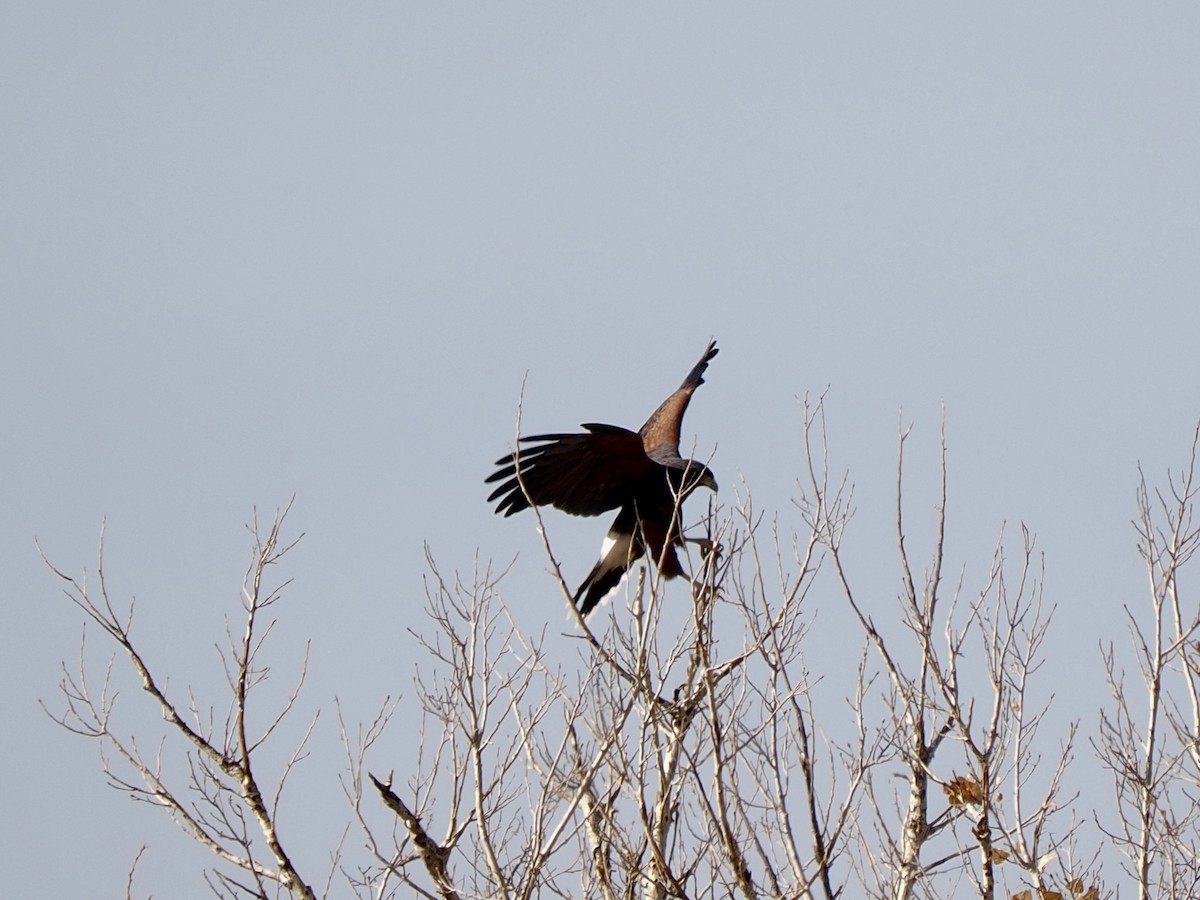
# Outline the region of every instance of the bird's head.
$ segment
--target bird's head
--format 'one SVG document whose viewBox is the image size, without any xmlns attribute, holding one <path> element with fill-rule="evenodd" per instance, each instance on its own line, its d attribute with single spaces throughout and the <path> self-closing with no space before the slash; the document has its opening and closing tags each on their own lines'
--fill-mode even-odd
<svg viewBox="0 0 1200 900">
<path fill-rule="evenodd" d="M 683 460 L 681 465 L 673 468 L 671 480 L 674 488 L 685 497 L 698 487 L 706 487 L 716 492 L 719 488 L 713 472 L 704 464 L 694 460 Z"/>
</svg>

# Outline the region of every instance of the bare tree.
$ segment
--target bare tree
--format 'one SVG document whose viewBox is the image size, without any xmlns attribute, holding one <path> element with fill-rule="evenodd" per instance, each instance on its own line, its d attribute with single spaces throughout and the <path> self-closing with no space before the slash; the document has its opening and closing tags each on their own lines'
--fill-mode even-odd
<svg viewBox="0 0 1200 900">
<path fill-rule="evenodd" d="M 200 702 L 169 695 L 161 669 L 133 638 L 133 607 L 118 613 L 109 598 L 101 556 L 97 586 L 63 574 L 68 597 L 116 646 L 167 725 L 165 738 L 186 750 L 182 768 L 145 753 L 113 723 L 118 712 L 106 679 L 97 687 L 83 654 L 77 673 L 64 670 L 62 726 L 100 742 L 105 773 L 115 787 L 162 809 L 219 860 L 208 881 L 218 896 L 318 896 L 338 887 L 364 897 L 802 898 L 963 896 L 1095 900 L 1104 894 L 1097 854 L 1078 853 L 1080 815 L 1067 788 L 1080 724 L 1055 725 L 1047 715 L 1053 686 L 1038 682 L 1054 611 L 1043 595 L 1042 557 L 1024 526 L 1014 552 L 1002 540 L 979 574 L 947 580 L 948 480 L 943 437 L 940 488 L 925 569 L 915 566 L 904 491 L 906 428 L 899 435 L 894 509 L 899 596 L 882 598 L 848 561 L 854 498 L 847 478 L 831 476 L 822 400 L 804 406 L 805 462 L 797 530 L 760 515 L 744 485 L 731 507 L 712 507 L 691 525 L 690 592 L 666 585 L 652 565 L 633 570 L 615 615 L 573 620 L 568 634 L 522 631 L 501 590 L 502 573 L 484 565 L 465 575 L 444 571 L 427 551 L 426 622 L 411 631 L 421 657 L 406 701 L 384 698 L 373 720 L 357 728 L 341 721 L 348 817 L 360 838 L 336 849 L 321 889 L 312 886 L 313 862 L 292 857 L 279 818 L 279 797 L 312 732 L 268 775 L 260 752 L 295 706 L 305 671 L 278 710 L 265 714 L 254 701 L 265 676 L 266 611 L 278 603 L 286 583 L 268 584 L 269 569 L 295 544 L 281 539 L 286 509 L 263 535 L 253 524 L 254 551 L 243 589 L 241 626 L 230 630 L 224 720 L 199 714 Z M 1095 743 L 1117 786 L 1118 815 L 1096 817 L 1125 850 L 1142 896 L 1192 897 L 1196 884 L 1196 814 L 1191 799 L 1200 770 L 1200 688 L 1196 637 L 1200 614 L 1181 597 L 1178 575 L 1200 539 L 1193 521 L 1193 463 L 1165 496 L 1139 491 L 1141 545 L 1150 575 L 1153 625 L 1128 612 L 1148 691 L 1145 715 L 1127 692 L 1111 646 L 1105 656 L 1114 698 Z M 818 601 L 860 635 L 815 679 L 806 663 Z M 399 711 L 419 726 L 414 760 L 391 757 L 380 740 Z M 558 572 L 548 529 L 537 519 L 553 572 Z M 559 575 L 557 587 L 569 609 L 571 592 Z"/>
<path fill-rule="evenodd" d="M 401 793 L 391 779 L 370 779 L 405 826 L 394 844 L 378 850 L 373 893 L 380 894 L 390 879 L 414 889 L 433 881 L 435 896 L 541 896 L 660 897 L 836 895 L 828 874 L 850 804 L 830 818 L 811 771 L 812 737 L 797 738 L 792 726 L 809 721 L 802 679 L 793 670 L 804 627 L 799 614 L 816 568 L 817 541 L 810 540 L 801 566 L 778 594 L 730 573 L 757 550 L 747 507 L 740 521 L 749 528 L 710 531 L 705 546 L 726 548 L 720 559 L 711 551 L 697 562 L 689 614 L 668 606 L 662 582 L 644 571 L 630 588 L 630 614 L 599 637 L 584 628 L 577 667 L 552 666 L 543 644 L 519 633 L 486 573 L 469 584 L 444 578 L 431 558 L 427 597 L 434 632 L 419 638 L 427 653 L 441 664 L 438 676 L 417 679 L 426 726 L 421 746 L 433 748 Z M 796 762 L 805 773 L 798 796 L 789 783 Z M 725 651 L 719 634 L 742 636 Z M 799 796 L 804 816 L 791 808 Z"/>
<path fill-rule="evenodd" d="M 544 646 L 521 637 L 486 579 L 449 584 L 434 567 L 429 603 L 436 629 L 424 646 L 452 677 L 419 688 L 429 727 L 424 743 L 446 750 L 410 781 L 403 801 L 390 780 L 376 784 L 407 826 L 404 839 L 377 859 L 392 876 L 414 885 L 414 870 L 433 877 L 442 896 L 721 896 L 837 897 L 852 884 L 882 897 L 942 896 L 965 880 L 981 897 L 996 897 L 999 864 L 1042 893 L 1078 880 L 1060 861 L 1073 836 L 1070 820 L 1056 831 L 1063 774 L 1072 755 L 1075 726 L 1065 728 L 1039 796 L 1028 796 L 1043 753 L 1030 749 L 1044 723 L 1045 706 L 1031 708 L 1030 678 L 1037 669 L 1050 618 L 1042 603 L 1039 561 L 1027 531 L 1014 568 L 999 548 L 979 592 L 967 600 L 941 597 L 945 478 L 932 568 L 920 591 L 908 558 L 899 481 L 897 493 L 903 620 L 899 634 L 885 636 L 852 589 L 841 548 L 851 515 L 846 481 L 830 483 L 820 403 L 806 411 L 808 483 L 801 502 L 806 529 L 763 546 L 748 492 L 733 511 L 708 515 L 705 543 L 725 551 L 699 560 L 688 615 L 682 617 L 646 570 L 629 590 L 629 612 L 598 637 L 583 622 L 578 666 L 551 669 Z M 804 666 L 807 601 L 827 560 L 873 651 L 847 673 L 857 720 L 852 734 L 817 739 L 822 718 Z M 904 801 L 894 808 L 879 789 L 898 770 L 908 782 Z M 886 717 L 873 722 L 866 711 L 878 702 Z M 439 840 L 416 827 L 437 821 Z M 740 636 L 731 648 L 722 636 Z"/>
<path fill-rule="evenodd" d="M 1200 441 L 1200 426 L 1194 434 L 1188 466 L 1177 476 L 1168 475 L 1167 491 L 1151 491 L 1142 474 L 1137 495 L 1138 549 L 1146 565 L 1148 609 L 1143 613 L 1124 606 L 1145 698 L 1138 698 L 1127 683 L 1112 643 L 1101 649 L 1113 704 L 1102 713 L 1095 749 L 1112 774 L 1116 800 L 1116 817 L 1101 819 L 1101 827 L 1124 852 L 1140 898 L 1191 898 L 1200 893 L 1200 809 L 1197 805 L 1200 768 L 1200 607 L 1194 595 L 1186 600 L 1180 584 L 1182 570 L 1190 561 L 1200 541 L 1200 526 L 1195 521 L 1197 451 Z"/>
<path fill-rule="evenodd" d="M 169 693 L 133 639 L 134 605 L 120 611 L 112 604 L 105 578 L 102 530 L 95 587 L 46 565 L 67 584 L 65 595 L 119 647 L 186 754 L 186 772 L 163 772 L 161 754 L 153 757 L 115 727 L 116 693 L 110 690 L 109 669 L 98 687 L 89 676 L 82 644 L 78 669 L 73 673 L 64 666 L 60 687 L 66 710 L 50 715 L 70 732 L 99 741 L 104 775 L 112 786 L 136 799 L 164 808 L 179 827 L 230 867 L 214 870 L 209 883 L 217 896 L 272 897 L 274 884 L 302 899 L 318 896 L 301 875 L 283 843 L 277 818 L 279 799 L 290 771 L 303 754 L 312 724 L 281 771 L 266 782 L 254 762 L 256 750 L 273 735 L 290 712 L 304 682 L 307 658 L 292 692 L 281 708 L 257 725 L 259 718 L 250 714 L 251 694 L 266 676 L 259 658 L 270 625 L 263 626 L 262 616 L 279 601 L 286 582 L 271 588 L 265 582 L 269 567 L 278 563 L 300 538 L 281 544 L 280 531 L 287 511 L 282 510 L 264 535 L 253 521 L 253 555 L 243 583 L 242 604 L 245 616 L 240 635 L 227 628 L 230 643 L 224 659 L 230 698 L 226 715 L 219 727 L 203 716 L 194 702 L 185 707 Z M 264 840 L 269 857 L 254 850 Z"/>
<path fill-rule="evenodd" d="M 1050 821 L 1061 809 L 1061 780 L 1073 751 L 1075 724 L 1062 737 L 1053 772 L 1033 810 L 1029 808 L 1030 781 L 1042 758 L 1030 748 L 1043 722 L 1047 706 L 1028 709 L 1030 678 L 1039 665 L 1052 611 L 1043 609 L 1040 568 L 1031 535 L 1023 528 L 1020 560 L 1013 574 L 1001 541 L 981 589 L 964 601 L 962 581 L 947 595 L 943 578 L 947 514 L 947 474 L 943 433 L 940 492 L 929 566 L 919 579 L 910 559 L 903 488 L 905 429 L 898 436 L 895 523 L 900 570 L 902 630 L 881 625 L 854 587 L 842 549 L 844 521 L 825 512 L 845 506 L 845 481 L 830 487 L 823 434 L 821 403 L 806 411 L 809 479 L 802 499 L 806 515 L 828 550 L 838 582 L 876 660 L 882 679 L 877 682 L 868 667 L 859 671 L 857 705 L 860 709 L 873 683 L 887 717 L 873 726 L 879 751 L 866 755 L 864 802 L 858 809 L 857 869 L 863 891 L 883 898 L 940 897 L 963 879 L 984 899 L 997 896 L 997 865 L 1008 862 L 1043 895 L 1051 889 L 1047 865 L 1072 838 L 1071 825 L 1056 834 Z M 878 774 L 902 777 L 906 789 L 888 798 Z M 1007 781 L 1011 805 L 1002 805 L 1002 785 Z M 1075 884 L 1076 875 L 1065 871 L 1058 880 Z M 814 433 L 822 438 L 819 453 L 810 441 Z"/>
</svg>

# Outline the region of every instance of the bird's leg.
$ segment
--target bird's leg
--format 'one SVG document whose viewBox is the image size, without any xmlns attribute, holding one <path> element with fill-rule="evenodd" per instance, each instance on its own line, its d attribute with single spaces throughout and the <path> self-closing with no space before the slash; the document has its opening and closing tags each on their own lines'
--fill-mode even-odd
<svg viewBox="0 0 1200 900">
<path fill-rule="evenodd" d="M 709 579 L 722 551 L 721 543 L 708 538 L 682 537 L 683 542 L 696 544 L 700 549 L 702 557 L 701 573 L 696 577 L 688 577 L 692 588 L 693 600 L 699 600 L 706 597 L 711 601 L 712 595 L 708 589 L 710 585 Z"/>
<path fill-rule="evenodd" d="M 707 557 L 712 556 L 719 558 L 723 549 L 721 543 L 706 538 L 688 537 L 684 537 L 683 541 L 697 544 L 703 556 Z"/>
</svg>

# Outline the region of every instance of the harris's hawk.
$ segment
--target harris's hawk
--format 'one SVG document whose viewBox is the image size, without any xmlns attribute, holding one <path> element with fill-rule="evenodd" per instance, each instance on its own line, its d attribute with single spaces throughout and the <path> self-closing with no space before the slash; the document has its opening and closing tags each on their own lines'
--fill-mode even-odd
<svg viewBox="0 0 1200 900">
<path fill-rule="evenodd" d="M 502 482 L 488 497 L 488 502 L 499 501 L 495 512 L 509 516 L 533 505 L 551 505 L 569 514 L 592 516 L 619 509 L 602 548 L 601 558 L 575 593 L 574 602 L 585 617 L 620 581 L 631 565 L 647 553 L 667 579 L 684 573 L 675 549 L 684 542 L 678 509 L 684 498 L 700 485 L 716 491 L 716 479 L 705 464 L 679 456 L 680 424 L 693 392 L 704 382 L 703 373 L 718 350 L 714 340 L 677 390 L 659 406 L 637 433 L 614 425 L 584 423 L 586 433 L 548 434 L 520 437 L 520 443 L 531 445 L 496 461 L 498 468 L 485 483 Z"/>
</svg>

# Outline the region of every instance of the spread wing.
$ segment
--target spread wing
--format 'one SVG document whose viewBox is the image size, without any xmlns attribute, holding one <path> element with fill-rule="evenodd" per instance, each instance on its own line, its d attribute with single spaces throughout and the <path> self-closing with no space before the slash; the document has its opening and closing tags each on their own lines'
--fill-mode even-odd
<svg viewBox="0 0 1200 900">
<path fill-rule="evenodd" d="M 703 375 L 709 363 L 719 352 L 715 341 L 711 341 L 703 356 L 690 372 L 678 389 L 665 400 L 649 418 L 639 431 L 646 453 L 656 457 L 678 458 L 678 449 L 682 420 L 692 395 L 698 386 L 704 383 Z"/>
<path fill-rule="evenodd" d="M 520 438 L 521 443 L 533 444 L 497 461 L 498 470 L 486 479 L 487 483 L 502 482 L 488 497 L 488 502 L 499 501 L 495 512 L 509 516 L 533 505 L 551 505 L 571 515 L 596 515 L 631 502 L 657 466 L 646 454 L 640 434 L 615 426 L 590 423 L 583 425 L 588 433 L 539 435 Z"/>
</svg>

